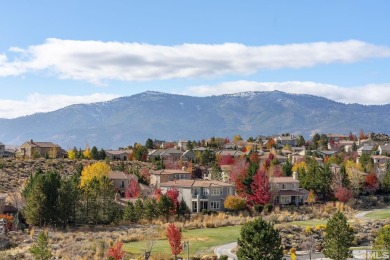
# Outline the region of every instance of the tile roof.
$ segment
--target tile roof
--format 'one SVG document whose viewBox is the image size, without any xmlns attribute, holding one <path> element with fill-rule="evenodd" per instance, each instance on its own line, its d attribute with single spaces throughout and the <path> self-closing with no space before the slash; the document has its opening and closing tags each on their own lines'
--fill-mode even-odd
<svg viewBox="0 0 390 260">
<path fill-rule="evenodd" d="M 292 177 L 271 177 L 269 181 L 271 182 L 269 183 L 298 183 L 300 182 Z"/>
<path fill-rule="evenodd" d="M 234 187 L 234 185 L 232 184 L 227 183 L 219 181 L 211 180 L 186 180 L 182 179 L 182 180 L 171 181 L 162 183 L 160 183 L 160 186 L 165 187 Z"/>
</svg>

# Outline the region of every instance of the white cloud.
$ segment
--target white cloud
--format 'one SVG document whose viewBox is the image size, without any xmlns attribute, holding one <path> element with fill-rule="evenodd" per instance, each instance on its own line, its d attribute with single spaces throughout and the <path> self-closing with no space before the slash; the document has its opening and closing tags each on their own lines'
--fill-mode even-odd
<svg viewBox="0 0 390 260">
<path fill-rule="evenodd" d="M 180 94 L 203 96 L 227 94 L 249 91 L 270 91 L 277 90 L 294 94 L 307 94 L 319 96 L 343 103 L 356 103 L 369 105 L 390 104 L 390 83 L 380 84 L 371 84 L 363 86 L 351 87 L 343 87 L 335 85 L 312 82 L 302 82 L 298 81 L 282 82 L 267 82 L 245 81 L 236 81 L 232 82 L 226 82 L 215 85 L 205 85 L 189 87 Z"/>
<path fill-rule="evenodd" d="M 0 118 L 14 118 L 22 116 L 29 115 L 39 112 L 48 112 L 56 110 L 73 104 L 77 104 L 84 103 L 84 104 L 110 100 L 118 97 L 118 95 L 99 93 L 94 94 L 86 96 L 79 96 L 57 95 L 46 95 L 35 93 L 30 95 L 24 100 L 18 100 L 0 99 Z"/>
<path fill-rule="evenodd" d="M 200 44 L 185 44 L 174 46 L 153 45 L 141 43 L 132 43 L 88 41 L 53 39 L 46 40 L 43 44 L 30 46 L 26 50 L 16 47 L 9 48 L 17 57 L 12 61 L 4 61 L 4 57 L 0 57 L 3 61 L 0 65 L 0 77 L 23 74 L 27 72 L 49 70 L 58 74 L 60 78 L 68 78 L 96 83 L 106 80 L 146 80 L 203 77 L 232 74 L 248 74 L 267 69 L 297 68 L 312 67 L 320 64 L 337 63 L 348 63 L 371 58 L 390 57 L 390 48 L 385 46 L 379 46 L 355 40 L 339 42 L 320 42 L 282 45 L 250 46 L 234 43 L 228 43 L 216 45 Z"/>
</svg>

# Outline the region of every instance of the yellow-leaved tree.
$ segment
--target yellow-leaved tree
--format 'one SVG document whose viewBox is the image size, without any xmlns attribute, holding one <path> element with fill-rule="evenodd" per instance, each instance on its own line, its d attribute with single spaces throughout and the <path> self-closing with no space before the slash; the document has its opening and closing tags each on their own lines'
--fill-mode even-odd
<svg viewBox="0 0 390 260">
<path fill-rule="evenodd" d="M 80 183 L 80 188 L 84 187 L 95 178 L 100 182 L 104 177 L 108 177 L 108 174 L 111 170 L 109 165 L 108 165 L 104 162 L 96 162 L 84 168 L 81 174 Z"/>
<path fill-rule="evenodd" d="M 299 172 L 299 171 L 304 169 L 307 173 L 308 167 L 305 161 L 300 161 L 302 162 L 296 163 L 294 164 L 292 168 L 292 171 L 295 172 Z"/>
<path fill-rule="evenodd" d="M 76 152 L 72 149 L 71 149 L 67 151 L 68 157 L 69 159 L 74 160 L 76 159 Z"/>
<path fill-rule="evenodd" d="M 86 159 L 91 159 L 91 151 L 89 146 L 87 146 L 85 150 L 83 152 L 83 157 Z"/>
</svg>

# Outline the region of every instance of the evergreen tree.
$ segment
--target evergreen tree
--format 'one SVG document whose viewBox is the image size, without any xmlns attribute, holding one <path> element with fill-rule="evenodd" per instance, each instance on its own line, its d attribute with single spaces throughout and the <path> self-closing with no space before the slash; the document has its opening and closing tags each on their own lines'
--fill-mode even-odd
<svg viewBox="0 0 390 260">
<path fill-rule="evenodd" d="M 46 234 L 47 233 L 43 231 L 41 232 L 40 232 L 37 238 L 37 242 L 30 248 L 30 251 L 34 258 L 34 259 L 39 260 L 47 260 L 51 259 L 52 255 L 48 242 L 48 235 Z"/>
<path fill-rule="evenodd" d="M 221 181 L 222 179 L 222 173 L 220 168 L 216 162 L 214 162 L 214 163 L 211 170 L 211 179 L 214 180 Z"/>
<path fill-rule="evenodd" d="M 277 260 L 282 259 L 283 255 L 280 235 L 273 227 L 273 225 L 265 221 L 261 217 L 252 221 L 248 222 L 243 225 L 241 229 L 240 236 L 238 240 L 239 249 L 237 255 L 239 259 L 262 260 Z"/>
<path fill-rule="evenodd" d="M 101 160 L 105 160 L 106 156 L 107 156 L 105 151 L 102 147 L 101 150 L 99 152 L 99 159 Z"/>
<path fill-rule="evenodd" d="M 285 176 L 291 176 L 292 174 L 292 169 L 293 165 L 291 164 L 290 160 L 286 160 L 288 161 L 282 165 L 282 169 Z"/>
<path fill-rule="evenodd" d="M 96 146 L 93 146 L 91 150 L 91 158 L 95 160 L 99 160 L 100 159 L 99 156 L 98 150 Z"/>
<path fill-rule="evenodd" d="M 124 209 L 123 216 L 123 220 L 128 221 L 135 223 L 138 221 L 135 212 L 134 206 L 132 202 L 128 201 Z"/>
<path fill-rule="evenodd" d="M 141 199 L 137 199 L 136 203 L 135 204 L 135 212 L 137 219 L 138 220 L 142 219 L 144 216 L 144 207 L 143 203 Z"/>
<path fill-rule="evenodd" d="M 387 171 L 387 172 L 384 177 L 382 181 L 382 191 L 389 193 L 390 191 L 390 171 Z"/>
<path fill-rule="evenodd" d="M 165 195 L 161 195 L 160 200 L 159 198 L 158 205 L 159 213 L 166 218 L 167 222 L 168 221 L 170 214 L 171 211 L 174 206 L 172 200 L 170 199 Z"/>
<path fill-rule="evenodd" d="M 344 214 L 338 211 L 338 212 L 334 214 L 332 218 L 328 220 L 325 230 L 324 243 L 324 248 L 323 252 L 326 257 L 337 260 L 342 260 L 347 259 L 350 255 L 349 249 L 352 244 L 354 237 L 354 232 L 347 222 L 347 219 Z"/>
<path fill-rule="evenodd" d="M 145 146 L 147 149 L 154 149 L 154 143 L 152 139 L 148 138 L 146 141 Z"/>
<path fill-rule="evenodd" d="M 297 142 L 297 146 L 300 147 L 304 145 L 305 145 L 305 140 L 303 136 L 302 135 L 298 135 Z"/>
<path fill-rule="evenodd" d="M 70 178 L 63 178 L 61 181 L 61 186 L 59 190 L 58 201 L 58 219 L 60 224 L 64 227 L 70 223 L 76 224 L 76 209 L 78 204 L 79 194 L 78 183 L 78 179 L 76 175 L 74 175 Z"/>
</svg>

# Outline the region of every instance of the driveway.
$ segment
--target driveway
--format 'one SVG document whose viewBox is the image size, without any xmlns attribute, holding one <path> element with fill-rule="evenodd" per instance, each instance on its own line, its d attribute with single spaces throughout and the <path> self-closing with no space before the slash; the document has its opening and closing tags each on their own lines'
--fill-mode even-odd
<svg viewBox="0 0 390 260">
<path fill-rule="evenodd" d="M 234 249 L 237 246 L 237 242 L 232 242 L 234 243 L 231 243 L 215 247 L 214 252 L 218 257 L 218 258 L 222 255 L 226 255 L 228 256 L 228 260 L 236 260 L 238 259 L 236 255 L 231 252 L 233 248 Z"/>
</svg>

